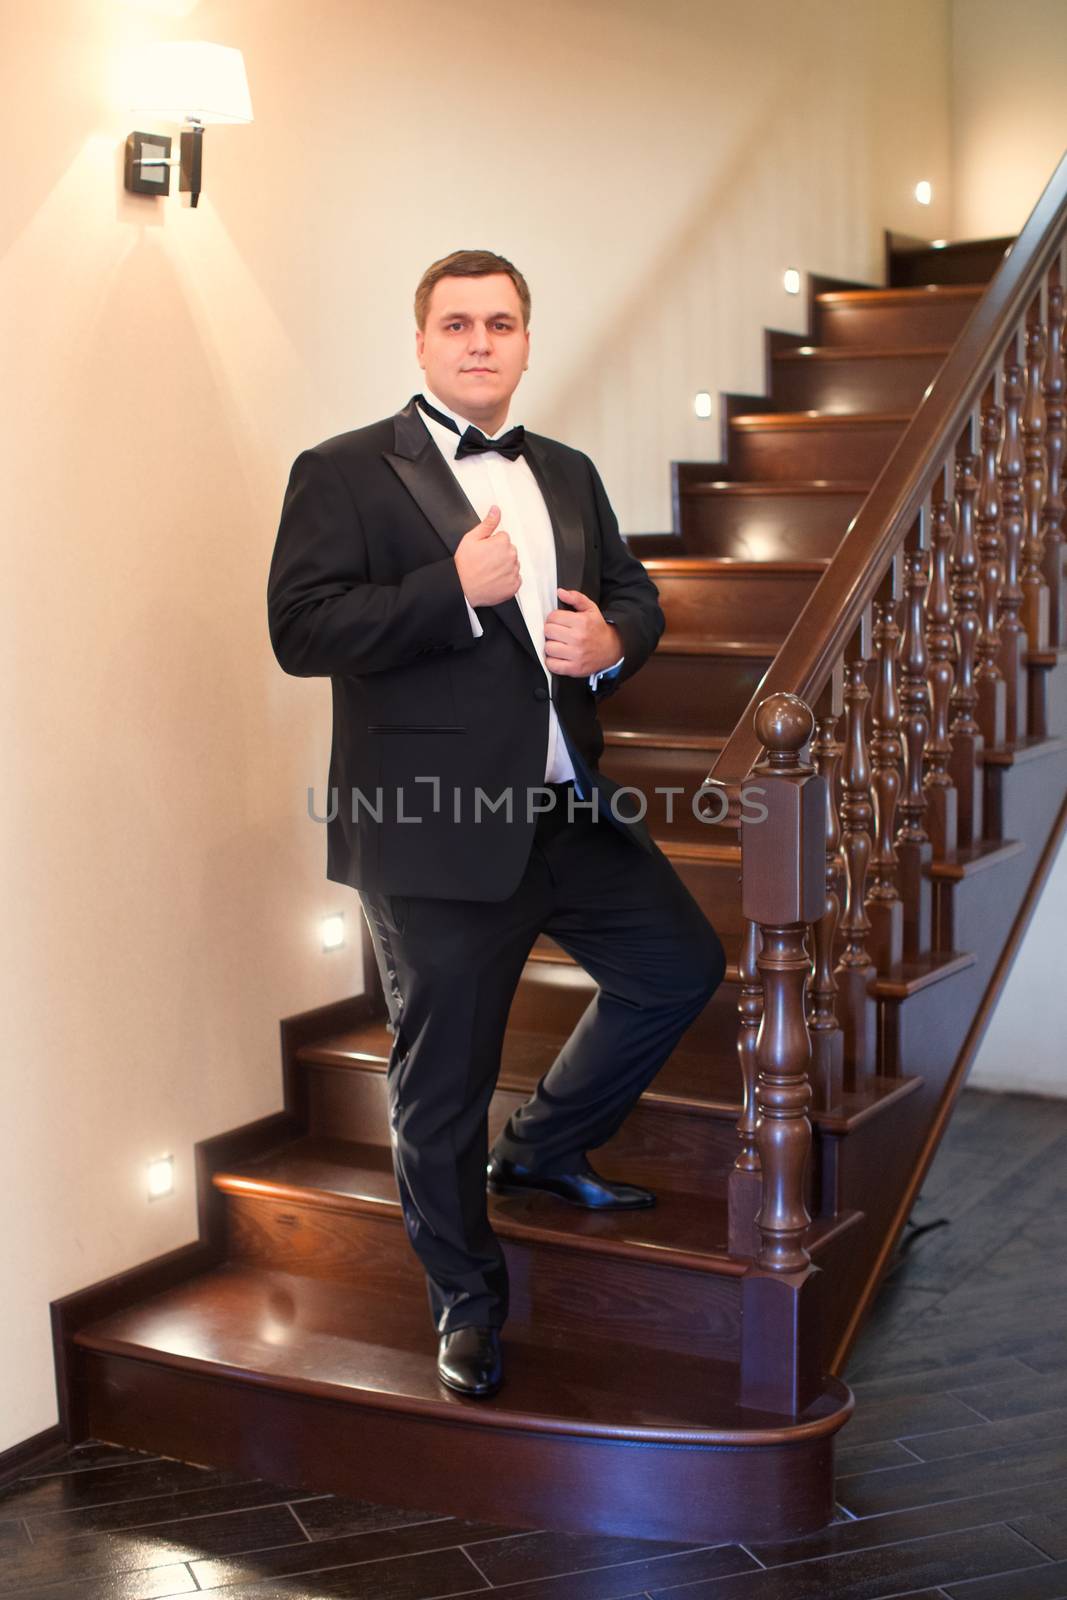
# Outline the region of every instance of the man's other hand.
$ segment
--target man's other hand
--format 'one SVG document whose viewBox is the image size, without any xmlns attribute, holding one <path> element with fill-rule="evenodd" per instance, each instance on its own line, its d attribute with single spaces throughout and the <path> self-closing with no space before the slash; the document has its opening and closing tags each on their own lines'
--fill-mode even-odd
<svg viewBox="0 0 1067 1600">
<path fill-rule="evenodd" d="M 498 507 L 492 505 L 485 518 L 463 536 L 453 555 L 464 595 L 472 606 L 500 603 L 514 596 L 522 583 L 517 553 L 507 533 L 498 527 L 501 513 Z"/>
<path fill-rule="evenodd" d="M 575 610 L 553 609 L 545 619 L 545 657 L 548 669 L 556 674 L 583 677 L 598 672 L 614 664 L 624 652 L 621 636 L 615 626 L 606 621 L 596 603 L 582 592 L 559 587 L 556 593 Z"/>
</svg>

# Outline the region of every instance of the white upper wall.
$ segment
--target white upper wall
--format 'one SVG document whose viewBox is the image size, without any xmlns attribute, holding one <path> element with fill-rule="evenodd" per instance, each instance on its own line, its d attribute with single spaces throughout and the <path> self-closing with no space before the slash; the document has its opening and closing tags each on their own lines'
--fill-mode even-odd
<svg viewBox="0 0 1067 1600">
<path fill-rule="evenodd" d="M 1067 4 L 1062 0 L 1019 0 L 1009 5 L 999 0 L 950 0 L 951 50 L 952 238 L 978 238 L 1018 234 L 1067 146 Z"/>
</svg>

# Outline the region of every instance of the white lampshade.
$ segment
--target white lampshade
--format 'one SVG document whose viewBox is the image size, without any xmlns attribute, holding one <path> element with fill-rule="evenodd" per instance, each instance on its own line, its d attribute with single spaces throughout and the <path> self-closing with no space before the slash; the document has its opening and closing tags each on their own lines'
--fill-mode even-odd
<svg viewBox="0 0 1067 1600">
<path fill-rule="evenodd" d="M 254 119 L 242 52 L 235 48 L 204 42 L 177 41 L 148 44 L 137 49 L 130 62 L 131 82 L 131 109 L 176 122 L 193 119 L 203 123 L 249 123 Z"/>
</svg>

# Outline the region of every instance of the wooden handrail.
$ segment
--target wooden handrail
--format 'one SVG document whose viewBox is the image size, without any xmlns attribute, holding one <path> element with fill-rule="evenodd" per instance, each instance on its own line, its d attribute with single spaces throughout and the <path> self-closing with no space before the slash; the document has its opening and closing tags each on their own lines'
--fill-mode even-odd
<svg viewBox="0 0 1067 1600">
<path fill-rule="evenodd" d="M 1017 239 L 1012 244 L 851 525 L 722 750 L 708 782 L 734 797 L 763 752 L 753 724 L 758 704 L 779 691 L 797 695 L 810 705 L 815 704 L 893 558 L 920 513 L 933 476 L 946 454 L 954 448 L 967 419 L 989 377 L 991 354 L 1000 350 L 1031 303 L 1067 226 L 1067 157 L 1065 153 Z"/>
</svg>

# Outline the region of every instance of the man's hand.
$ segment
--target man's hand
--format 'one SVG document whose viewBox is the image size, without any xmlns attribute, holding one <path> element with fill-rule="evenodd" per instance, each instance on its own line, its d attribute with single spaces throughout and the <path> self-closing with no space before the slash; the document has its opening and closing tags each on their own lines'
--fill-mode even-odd
<svg viewBox="0 0 1067 1600">
<path fill-rule="evenodd" d="M 615 626 L 606 621 L 595 602 L 580 591 L 558 588 L 557 594 L 576 609 L 571 610 L 553 609 L 545 619 L 545 658 L 550 671 L 560 675 L 584 677 L 613 665 L 625 651 L 621 637 Z"/>
<path fill-rule="evenodd" d="M 484 519 L 465 534 L 458 544 L 453 557 L 465 597 L 472 606 L 500 603 L 514 596 L 521 584 L 518 556 L 508 534 L 498 528 L 501 513 L 498 507 L 492 506 Z"/>
</svg>

